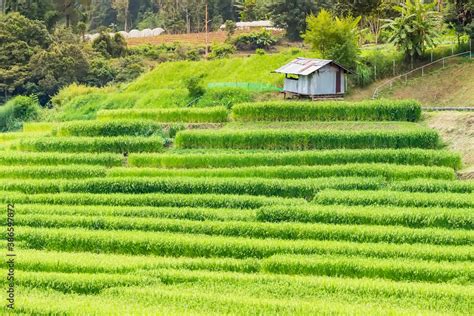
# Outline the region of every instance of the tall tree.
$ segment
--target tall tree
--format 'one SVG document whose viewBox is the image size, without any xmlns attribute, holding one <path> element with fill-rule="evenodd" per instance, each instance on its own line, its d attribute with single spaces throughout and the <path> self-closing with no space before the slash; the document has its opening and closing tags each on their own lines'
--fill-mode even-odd
<svg viewBox="0 0 474 316">
<path fill-rule="evenodd" d="M 436 39 L 439 35 L 438 32 L 441 20 L 440 14 L 435 9 L 436 2 L 425 4 L 420 0 L 405 0 L 405 2 L 393 8 L 401 15 L 393 19 L 386 19 L 384 27 L 389 29 L 392 33 L 389 41 L 402 50 L 406 56 L 412 59 L 416 57 L 422 56 L 426 48 L 434 47 L 436 44 Z"/>
<path fill-rule="evenodd" d="M 306 19 L 309 14 L 315 13 L 320 9 L 320 5 L 313 0 L 272 0 L 269 5 L 269 12 L 272 20 L 275 24 L 277 26 L 285 29 L 287 33 L 287 37 L 291 40 L 301 40 L 301 35 L 306 29 Z"/>
</svg>

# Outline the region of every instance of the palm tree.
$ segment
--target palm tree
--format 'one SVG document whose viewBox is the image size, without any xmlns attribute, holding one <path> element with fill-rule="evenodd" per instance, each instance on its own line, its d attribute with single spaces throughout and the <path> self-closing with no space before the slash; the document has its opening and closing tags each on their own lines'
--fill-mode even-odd
<svg viewBox="0 0 474 316">
<path fill-rule="evenodd" d="M 420 0 L 407 0 L 399 6 L 395 6 L 392 8 L 402 15 L 394 19 L 385 19 L 385 23 L 383 27 L 391 30 L 392 34 L 389 41 L 404 52 L 407 58 L 410 58 L 413 62 L 413 58 L 422 56 L 426 48 L 436 47 L 436 40 L 439 35 L 438 31 L 441 21 L 441 15 L 435 10 L 436 2 L 425 4 Z"/>
</svg>

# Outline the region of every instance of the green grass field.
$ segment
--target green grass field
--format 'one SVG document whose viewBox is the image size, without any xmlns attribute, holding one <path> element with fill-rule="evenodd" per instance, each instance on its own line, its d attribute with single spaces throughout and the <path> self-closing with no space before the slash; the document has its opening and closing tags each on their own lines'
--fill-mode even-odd
<svg viewBox="0 0 474 316">
<path fill-rule="evenodd" d="M 474 182 L 457 180 L 457 171 L 463 167 L 460 155 L 445 148 L 437 133 L 423 123 L 419 104 L 411 101 L 381 105 L 398 109 L 397 114 L 373 111 L 363 103 L 337 103 L 339 120 L 330 119 L 332 113 L 315 102 L 298 111 L 299 103 L 282 104 L 283 109 L 297 108 L 286 113 L 277 110 L 264 121 L 252 109 L 267 105 L 249 103 L 244 122 L 235 119 L 241 115 L 225 108 L 189 110 L 174 107 L 158 112 L 155 107 L 101 112 L 99 119 L 61 123 L 32 123 L 24 125 L 24 131 L 1 135 L 0 166 L 0 201 L 15 204 L 15 313 L 31 315 L 152 315 L 311 315 L 316 314 L 473 315 L 474 283 Z M 142 89 L 155 79 L 144 78 L 128 89 Z M 292 121 L 285 121 L 284 115 L 291 115 Z M 5 289 L 8 285 L 6 278 L 1 278 Z"/>
</svg>

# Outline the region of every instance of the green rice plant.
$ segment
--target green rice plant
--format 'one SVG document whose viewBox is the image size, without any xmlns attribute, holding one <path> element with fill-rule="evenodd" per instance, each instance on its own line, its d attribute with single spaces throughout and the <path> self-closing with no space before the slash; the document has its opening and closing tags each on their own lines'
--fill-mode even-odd
<svg viewBox="0 0 474 316">
<path fill-rule="evenodd" d="M 25 194 L 17 192 L 0 192 L 0 201 L 7 203 L 20 203 L 60 205 L 99 205 L 122 206 L 141 206 L 164 207 L 197 207 L 243 209 L 255 209 L 265 205 L 275 204 L 292 205 L 306 204 L 308 202 L 303 199 L 255 196 L 241 195 L 224 195 L 202 194 L 108 194 L 72 193 L 48 194 Z"/>
<path fill-rule="evenodd" d="M 15 215 L 15 225 L 43 228 L 80 228 L 110 230 L 126 230 L 179 233 L 244 237 L 264 239 L 269 238 L 293 240 L 329 240 L 348 241 L 364 243 L 424 244 L 441 245 L 472 245 L 474 241 L 474 232 L 466 230 L 449 230 L 437 228 L 423 228 L 415 229 L 398 226 L 348 225 L 285 223 L 223 222 L 178 220 L 174 219 L 135 218 L 125 217 L 103 217 L 55 215 L 29 215 Z"/>
<path fill-rule="evenodd" d="M 49 152 L 31 152 L 9 151 L 0 151 L 0 165 L 5 165 L 9 166 L 16 165 L 22 166 L 37 165 L 46 166 L 67 165 L 71 164 L 76 165 L 99 165 L 107 167 L 118 166 L 122 166 L 124 162 L 124 159 L 122 155 L 109 153 L 71 153 Z"/>
<path fill-rule="evenodd" d="M 150 121 L 127 121 L 123 120 L 121 121 L 74 121 L 63 123 L 54 131 L 57 136 L 86 136 L 90 137 L 99 136 L 107 136 L 111 137 L 116 136 L 141 136 L 145 137 L 163 134 L 161 124 Z"/>
<path fill-rule="evenodd" d="M 59 138 L 51 137 L 45 137 L 33 139 L 21 139 L 17 144 L 13 145 L 14 149 L 26 151 L 47 152 L 94 152 L 98 153 L 107 152 L 123 153 L 128 152 L 157 152 L 163 150 L 164 144 L 163 138 L 159 137 L 137 137 L 121 136 L 119 137 L 63 137 Z"/>
<path fill-rule="evenodd" d="M 389 205 L 405 207 L 438 207 L 461 208 L 474 208 L 474 196 L 471 194 L 449 193 L 416 193 L 406 192 L 384 191 L 345 191 L 325 190 L 317 194 L 313 200 L 314 203 L 326 205 L 332 204 L 373 206 L 378 205 Z"/>
<path fill-rule="evenodd" d="M 105 315 L 110 314 L 116 315 L 125 314 L 151 315 L 155 314 L 166 315 L 188 315 L 191 310 L 193 315 L 205 315 L 240 314 L 244 315 L 269 313 L 273 315 L 309 315 L 316 314 L 322 310 L 336 314 L 341 314 L 349 310 L 369 315 L 386 313 L 409 316 L 420 312 L 420 309 L 412 308 L 405 308 L 384 304 L 360 304 L 324 299 L 311 299 L 310 303 L 302 299 L 274 299 L 261 297 L 257 298 L 225 292 L 211 292 L 209 290 L 187 288 L 185 292 L 182 288 L 167 285 L 155 285 L 147 287 L 132 286 L 118 288 L 121 290 L 105 289 L 98 295 L 85 295 L 70 293 L 65 294 L 57 291 L 49 291 L 18 287 L 18 297 L 16 301 L 15 310 L 19 313 L 29 315 L 46 314 L 50 315 L 69 314 Z"/>
<path fill-rule="evenodd" d="M 261 166 L 234 168 L 218 168 L 210 169 L 206 168 L 198 169 L 172 169 L 150 168 L 116 168 L 109 170 L 108 176 L 115 177 L 173 177 L 177 176 L 196 177 L 248 177 L 292 179 L 307 178 L 336 177 L 383 177 L 389 180 L 403 180 L 415 178 L 426 178 L 452 180 L 456 177 L 453 169 L 448 167 L 420 166 L 408 166 L 389 164 L 343 164 L 345 165 L 315 166 Z"/>
<path fill-rule="evenodd" d="M 352 102 L 342 101 L 308 102 L 295 102 L 281 101 L 250 103 L 239 104 L 233 107 L 232 115 L 235 120 L 240 121 L 310 121 L 314 120 L 325 121 L 343 120 L 352 121 L 410 121 L 414 122 L 419 120 L 421 116 L 421 105 L 416 100 L 371 100 L 369 101 Z"/>
<path fill-rule="evenodd" d="M 286 181 L 275 179 L 207 178 L 96 178 L 98 179 L 58 180 L 0 180 L 0 190 L 7 191 L 15 191 L 34 194 L 41 193 L 53 193 L 66 192 L 100 194 L 111 193 L 127 193 L 131 194 L 158 193 L 204 194 L 208 193 L 217 194 L 240 194 L 289 197 L 311 199 L 318 191 L 329 188 L 352 190 L 357 189 L 373 190 L 381 188 L 383 181 L 378 178 L 325 178 L 310 180 L 296 180 Z"/>
<path fill-rule="evenodd" d="M 296 131 L 276 130 L 268 130 L 234 131 L 230 130 L 208 131 L 209 130 L 180 131 L 177 135 L 175 141 L 176 148 L 189 149 L 198 148 L 249 149 L 296 150 L 348 148 L 352 149 L 375 148 L 436 148 L 439 144 L 439 136 L 434 130 L 424 129 L 419 130 L 383 132 L 375 131 L 308 131 L 300 130 Z"/>
<path fill-rule="evenodd" d="M 343 241 L 256 239 L 239 237 L 211 236 L 196 234 L 184 234 L 136 231 L 123 231 L 89 230 L 78 228 L 36 228 L 24 226 L 17 226 L 16 231 L 17 240 L 23 242 L 24 248 L 40 249 L 60 251 L 89 251 L 93 248 L 95 252 L 106 253 L 144 255 L 202 257 L 259 258 L 263 258 L 278 254 L 324 254 L 352 256 L 356 255 L 379 258 L 408 258 L 438 261 L 473 261 L 473 246 L 464 246 L 417 244 L 362 243 Z"/>
<path fill-rule="evenodd" d="M 385 307 L 373 314 L 383 314 L 387 312 L 387 305 L 394 307 L 416 308 L 418 313 L 429 314 L 435 311 L 456 312 L 462 313 L 473 309 L 470 303 L 473 297 L 472 293 L 472 286 L 453 284 L 437 284 L 425 282 L 408 282 L 377 279 L 340 278 L 336 277 L 298 276 L 263 274 L 249 274 L 224 272 L 191 271 L 175 270 L 163 270 L 152 273 L 153 277 L 158 277 L 169 286 L 175 285 L 180 289 L 192 287 L 196 291 L 215 294 L 222 293 L 230 293 L 232 297 L 253 297 L 258 299 L 271 297 L 278 301 L 291 302 L 296 300 L 299 304 L 312 303 L 315 298 L 323 298 L 328 302 L 336 301 L 364 303 L 371 306 Z M 354 314 L 359 315 L 359 308 L 343 310 L 323 309 L 324 312 L 331 310 L 335 314 Z M 150 291 L 146 291 L 142 294 L 144 299 L 148 296 L 150 300 L 157 299 L 150 297 Z M 117 295 L 122 289 L 111 289 L 110 291 Z M 320 314 L 322 310 L 314 310 L 308 314 Z M 129 288 L 128 293 L 136 293 L 133 288 Z M 392 311 L 397 315 L 401 312 Z M 289 312 L 288 315 L 298 314 Z M 411 312 L 417 313 L 415 309 Z"/>
<path fill-rule="evenodd" d="M 256 212 L 252 209 L 213 208 L 199 207 L 161 207 L 139 206 L 120 206 L 98 205 L 71 205 L 15 204 L 15 213 L 21 215 L 29 215 L 33 214 L 52 215 L 97 216 L 120 216 L 124 217 L 157 218 L 182 219 L 201 221 L 255 221 L 256 217 Z"/>
<path fill-rule="evenodd" d="M 15 275 L 15 284 L 26 287 L 39 288 L 46 290 L 53 290 L 65 293 L 92 294 L 98 294 L 103 290 L 112 287 L 139 285 L 148 285 L 158 282 L 150 277 L 124 274 L 96 273 L 69 273 L 47 272 L 35 272 L 19 271 Z M 6 278 L 2 283 L 6 287 Z"/>
<path fill-rule="evenodd" d="M 158 314 L 163 315 L 206 315 L 239 314 L 244 315 L 269 313 L 273 315 L 307 315 L 320 314 L 320 310 L 330 314 L 380 315 L 385 313 L 408 316 L 419 313 L 428 314 L 434 310 L 461 310 L 465 305 L 456 305 L 451 302 L 456 300 L 451 296 L 441 300 L 439 294 L 434 302 L 423 300 L 424 296 L 415 296 L 418 300 L 405 300 L 397 303 L 376 301 L 372 298 L 371 303 L 353 303 L 356 298 L 343 301 L 334 296 L 322 298 L 312 296 L 307 300 L 295 297 L 275 299 L 273 291 L 266 291 L 257 296 L 246 294 L 236 286 L 227 286 L 223 292 L 222 282 L 217 290 L 208 284 L 202 285 L 196 282 L 188 282 L 185 290 L 180 285 L 162 284 L 143 287 L 133 286 L 105 289 L 96 295 L 84 295 L 72 293 L 63 294 L 57 291 L 48 291 L 32 288 L 17 287 L 19 295 L 16 299 L 15 311 L 29 315 L 46 314 L 50 315 L 75 314 L 98 315 L 131 313 L 142 315 Z M 399 307 L 401 302 L 410 306 Z M 283 282 L 275 280 L 275 286 Z M 431 310 L 425 310 L 428 304 Z M 242 289 L 249 290 L 248 285 Z M 284 290 L 280 284 L 279 289 Z M 166 274 L 168 280 L 170 274 Z"/>
<path fill-rule="evenodd" d="M 65 166 L 0 166 L 0 179 L 10 178 L 11 179 L 44 179 L 61 179 L 78 179 L 82 178 L 105 177 L 106 175 L 106 168 L 98 166 L 78 165 L 69 165 Z"/>
<path fill-rule="evenodd" d="M 22 129 L 24 133 L 51 133 L 54 129 L 56 125 L 55 123 L 49 122 L 25 122 Z"/>
<path fill-rule="evenodd" d="M 433 180 L 417 179 L 412 179 L 414 180 L 395 182 L 389 185 L 389 189 L 396 191 L 421 192 L 433 193 L 440 192 L 467 193 L 474 193 L 474 180 L 452 181 Z"/>
<path fill-rule="evenodd" d="M 357 206 L 335 205 L 313 205 L 303 206 L 270 206 L 259 208 L 256 212 L 256 217 L 258 221 L 267 222 L 291 222 L 314 223 L 348 224 L 357 225 L 397 225 L 416 228 L 431 227 L 439 227 L 451 229 L 461 228 L 470 230 L 474 229 L 474 215 L 471 209 L 435 208 L 398 207 L 382 206 Z"/>
<path fill-rule="evenodd" d="M 262 261 L 262 269 L 267 272 L 271 273 L 297 275 L 307 275 L 344 276 L 354 278 L 380 278 L 398 281 L 415 281 L 464 283 L 471 284 L 474 280 L 474 267 L 471 263 L 463 262 L 434 262 L 418 260 L 396 259 L 379 259 L 359 257 L 329 256 L 276 255 Z"/>
<path fill-rule="evenodd" d="M 326 150 L 295 152 L 267 152 L 263 151 L 247 152 L 231 152 L 227 151 L 205 152 L 195 152 L 150 154 L 146 153 L 136 154 L 132 153 L 129 157 L 129 165 L 139 167 L 182 168 L 188 168 L 245 167 L 265 165 L 271 166 L 284 165 L 324 165 L 358 163 L 387 163 L 409 165 L 442 166 L 458 169 L 461 167 L 461 159 L 459 154 L 441 150 L 409 149 L 338 149 L 334 150 Z"/>
<path fill-rule="evenodd" d="M 201 123 L 220 123 L 228 121 L 228 113 L 226 107 L 211 107 L 209 108 L 181 108 L 159 109 L 135 109 L 113 110 L 107 110 L 99 111 L 97 115 L 98 119 L 103 121 L 120 120 L 149 120 L 157 122 L 168 122 Z"/>
<path fill-rule="evenodd" d="M 17 255 L 22 258 L 17 263 L 16 268 L 24 271 L 72 273 L 129 273 L 142 270 L 150 270 L 171 268 L 176 269 L 220 271 L 247 272 L 245 273 L 258 272 L 260 269 L 260 264 L 257 259 L 210 258 L 165 257 L 130 255 L 99 254 L 88 252 L 67 252 L 45 251 L 26 249 L 17 251 Z"/>
</svg>

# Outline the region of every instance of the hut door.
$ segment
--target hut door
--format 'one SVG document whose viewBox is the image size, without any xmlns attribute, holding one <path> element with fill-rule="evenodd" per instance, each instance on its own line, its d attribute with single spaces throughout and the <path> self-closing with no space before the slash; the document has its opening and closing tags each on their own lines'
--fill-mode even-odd
<svg viewBox="0 0 474 316">
<path fill-rule="evenodd" d="M 336 93 L 341 93 L 341 71 L 340 67 L 337 71 L 336 76 Z"/>
</svg>

